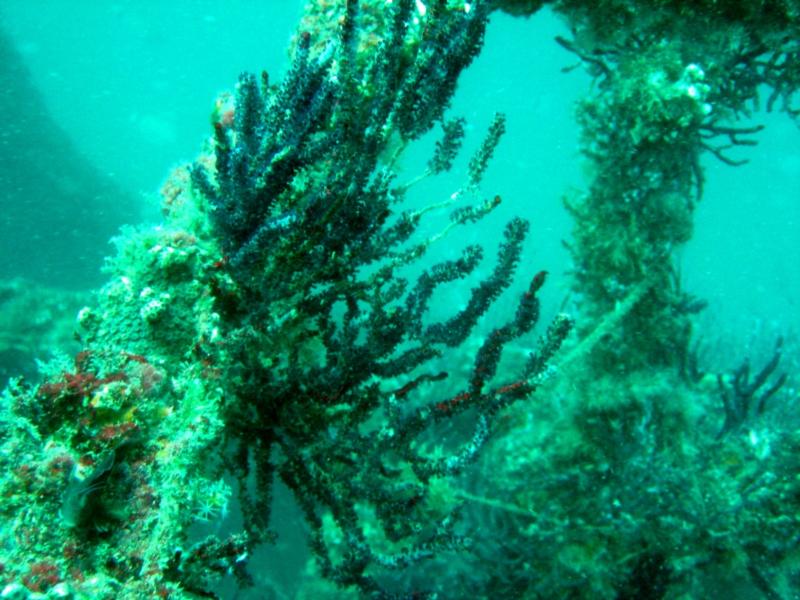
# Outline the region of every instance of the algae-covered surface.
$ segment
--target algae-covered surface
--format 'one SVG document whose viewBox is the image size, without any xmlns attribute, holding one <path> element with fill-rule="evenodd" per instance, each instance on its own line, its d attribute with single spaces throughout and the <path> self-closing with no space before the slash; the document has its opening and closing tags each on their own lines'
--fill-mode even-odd
<svg viewBox="0 0 800 600">
<path fill-rule="evenodd" d="M 800 5 L 794 0 L 673 2 L 666 0 L 549 1 L 299 0 L 295 2 L 47 3 L 8 2 L 0 9 L 6 118 L 1 135 L 4 263 L 0 275 L 0 598 L 222 598 L 649 598 L 793 598 L 800 594 L 800 344 L 800 230 Z"/>
</svg>

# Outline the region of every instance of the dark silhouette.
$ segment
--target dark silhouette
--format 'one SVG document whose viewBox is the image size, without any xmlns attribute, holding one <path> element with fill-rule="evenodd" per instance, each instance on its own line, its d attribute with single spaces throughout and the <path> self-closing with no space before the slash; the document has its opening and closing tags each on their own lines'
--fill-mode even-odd
<svg viewBox="0 0 800 600">
<path fill-rule="evenodd" d="M 33 85 L 22 58 L 5 35 L 0 31 L 0 110 L 5 120 L 0 132 L 0 255 L 4 258 L 0 267 L 0 280 L 21 276 L 47 285 L 76 289 L 102 284 L 100 268 L 104 256 L 109 253 L 108 241 L 122 224 L 136 217 L 135 199 L 118 188 L 116 184 L 103 177 L 80 153 L 73 142 L 48 113 L 45 103 Z"/>
</svg>

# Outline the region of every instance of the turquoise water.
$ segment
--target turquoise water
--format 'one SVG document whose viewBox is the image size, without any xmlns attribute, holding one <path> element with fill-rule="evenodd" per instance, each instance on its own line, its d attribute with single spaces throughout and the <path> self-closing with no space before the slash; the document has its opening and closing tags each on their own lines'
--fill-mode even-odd
<svg viewBox="0 0 800 600">
<path fill-rule="evenodd" d="M 39 4 L 10 0 L 1 7 L 2 29 L 29 75 L 29 82 L 56 125 L 99 177 L 110 181 L 125 199 L 123 206 L 110 195 L 96 210 L 105 233 L 126 222 L 158 219 L 156 193 L 171 166 L 192 160 L 209 131 L 208 120 L 213 99 L 221 90 L 230 89 L 241 71 L 266 69 L 276 77 L 287 68 L 286 48 L 302 9 L 302 2 L 116 2 L 108 3 L 52 1 Z M 528 20 L 496 15 L 489 30 L 485 50 L 463 78 L 452 112 L 465 115 L 478 138 L 495 110 L 508 113 L 508 130 L 487 176 L 485 189 L 503 196 L 508 214 L 522 213 L 532 218 L 535 259 L 557 277 L 568 269 L 559 241 L 569 236 L 569 222 L 559 198 L 584 184 L 573 106 L 590 84 L 580 69 L 564 75 L 560 68 L 574 64 L 574 58 L 552 41 L 555 35 L 568 33 L 556 16 L 543 12 Z M 750 164 L 734 169 L 706 157 L 708 184 L 696 218 L 695 237 L 683 252 L 683 273 L 689 289 L 708 300 L 722 323 L 737 323 L 731 329 L 751 328 L 755 321 L 773 322 L 796 332 L 800 327 L 797 299 L 800 294 L 800 203 L 800 132 L 785 115 L 756 113 L 752 122 L 767 124 L 757 147 L 740 149 L 736 156 L 749 158 Z M 31 271 L 24 256 L 15 256 L 0 266 L 0 277 L 27 276 L 46 281 L 54 277 L 46 268 L 47 259 L 72 272 L 66 283 L 74 287 L 98 284 L 99 256 L 111 251 L 98 236 L 87 236 L 94 263 L 62 264 L 58 241 L 44 234 L 33 243 L 19 240 L 42 256 Z M 11 213 L 24 221 L 34 214 L 43 233 L 52 228 L 38 206 L 53 201 L 51 192 L 33 189 L 42 198 L 29 198 Z M 59 214 L 57 227 L 79 230 L 87 223 L 85 214 Z M 15 230 L 5 216 L 6 243 L 11 245 Z M 83 237 L 76 234 L 72 242 L 80 246 Z"/>
<path fill-rule="evenodd" d="M 210 133 L 209 117 L 215 96 L 234 85 L 240 72 L 267 69 L 277 79 L 288 69 L 287 46 L 302 10 L 302 2 L 29 2 L 7 0 L 0 9 L 0 32 L 8 42 L 9 87 L 4 104 L 6 125 L 14 139 L 0 142 L 8 166 L 0 174 L 4 189 L 0 222 L 5 260 L 0 267 L 0 281 L 21 278 L 50 289 L 47 294 L 95 289 L 104 282 L 102 259 L 113 251 L 107 240 L 125 223 L 159 222 L 158 190 L 172 167 L 193 160 Z M 571 223 L 560 199 L 586 186 L 590 173 L 579 151 L 579 132 L 574 116 L 575 103 L 590 89 L 590 78 L 579 69 L 561 72 L 576 60 L 552 39 L 569 33 L 557 17 L 545 11 L 528 20 L 494 15 L 483 52 L 462 78 L 451 112 L 468 120 L 466 155 L 477 146 L 495 110 L 508 115 L 508 131 L 495 155 L 482 186 L 487 195 L 501 195 L 503 206 L 477 227 L 452 237 L 456 249 L 469 242 L 496 243 L 497 226 L 517 214 L 532 221 L 524 262 L 529 271 L 548 270 L 551 276 L 543 292 L 545 321 L 563 307 L 573 306 L 568 290 L 570 260 L 561 242 L 569 238 Z M 696 213 L 693 239 L 679 252 L 684 288 L 710 303 L 697 328 L 700 336 L 726 351 L 711 356 L 709 367 L 731 370 L 745 354 L 768 350 L 778 334 L 790 340 L 800 329 L 800 129 L 783 114 L 754 111 L 752 122 L 767 125 L 756 147 L 737 148 L 732 153 L 751 162 L 735 169 L 706 156 L 706 193 Z M 261 557 L 278 587 L 290 591 L 304 568 L 303 522 L 286 489 L 279 488 L 276 494 L 278 545 Z M 420 185 L 409 202 L 420 207 L 446 199 L 454 190 L 447 177 Z M 435 139 L 428 136 L 419 143 L 420 152 L 402 159 L 399 180 L 411 179 L 423 169 Z M 71 321 L 78 308 L 66 300 L 41 310 L 44 327 L 64 317 Z M 4 380 L 16 367 L 36 370 L 13 354 L 2 354 Z M 456 175 L 465 171 L 465 160 L 456 166 Z M 44 346 L 61 344 L 63 338 L 45 342 Z"/>
</svg>

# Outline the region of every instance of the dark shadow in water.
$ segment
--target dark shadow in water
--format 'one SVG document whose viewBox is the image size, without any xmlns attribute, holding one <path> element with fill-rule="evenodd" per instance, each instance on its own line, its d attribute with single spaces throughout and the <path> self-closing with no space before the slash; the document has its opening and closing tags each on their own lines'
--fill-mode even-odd
<svg viewBox="0 0 800 600">
<path fill-rule="evenodd" d="M 43 100 L 33 85 L 24 62 L 7 37 L 0 31 L 0 113 L 4 118 L 0 133 L 0 279 L 23 277 L 57 287 L 83 289 L 103 283 L 100 268 L 103 259 L 110 251 L 108 241 L 123 223 L 132 221 L 138 213 L 135 198 L 124 192 L 113 182 L 99 173 L 88 160 L 81 155 L 70 138 L 49 115 Z"/>
</svg>

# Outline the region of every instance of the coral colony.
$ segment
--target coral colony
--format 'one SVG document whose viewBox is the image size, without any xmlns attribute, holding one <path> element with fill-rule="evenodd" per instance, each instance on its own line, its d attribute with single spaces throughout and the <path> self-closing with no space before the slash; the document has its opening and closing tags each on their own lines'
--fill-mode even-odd
<svg viewBox="0 0 800 600">
<path fill-rule="evenodd" d="M 279 596 L 259 549 L 276 541 L 273 504 L 279 481 L 301 512 L 312 559 L 296 597 L 389 598 L 635 598 L 700 597 L 734 587 L 749 597 L 788 598 L 800 587 L 798 556 L 800 440 L 792 411 L 788 343 L 727 373 L 705 372 L 692 343 L 692 323 L 704 304 L 681 289 L 673 251 L 691 237 L 693 211 L 703 192 L 702 154 L 736 166 L 730 147 L 755 144 L 758 129 L 735 124 L 764 93 L 767 107 L 798 117 L 793 95 L 800 83 L 800 3 L 793 0 L 672 2 L 643 0 L 486 2 L 329 0 L 307 5 L 284 80 L 246 73 L 214 106 L 212 135 L 196 162 L 174 170 L 162 189 L 164 222 L 156 228 L 131 228 L 118 237 L 108 282 L 77 318 L 81 350 L 70 363 L 50 362 L 40 385 L 12 379 L 1 404 L 0 598 L 233 598 L 232 587 Z M 449 220 L 434 236 L 419 233 L 428 209 L 402 209 L 414 186 L 395 180 L 395 161 L 414 141 L 432 130 L 440 135 L 424 177 L 448 177 L 466 134 L 465 119 L 447 112 L 461 73 L 479 53 L 492 11 L 530 17 L 547 3 L 569 23 L 574 36 L 557 40 L 595 80 L 578 109 L 585 156 L 595 169 L 585 194 L 566 202 L 575 222 L 572 240 L 574 313 L 537 326 L 546 272 L 518 265 L 531 214 L 501 224 L 495 245 L 467 245 L 451 260 L 430 259 L 429 250 L 452 231 L 473 228 L 502 202 L 480 186 L 507 122 L 496 114 L 449 204 Z M 446 289 L 460 293 L 460 305 L 443 317 L 434 300 Z M 521 278 L 518 297 L 498 304 L 500 295 Z"/>
</svg>

